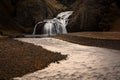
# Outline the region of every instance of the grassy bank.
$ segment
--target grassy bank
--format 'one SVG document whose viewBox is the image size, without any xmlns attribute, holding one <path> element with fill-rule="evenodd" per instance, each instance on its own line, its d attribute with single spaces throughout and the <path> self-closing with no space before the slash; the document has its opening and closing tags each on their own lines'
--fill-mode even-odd
<svg viewBox="0 0 120 80">
<path fill-rule="evenodd" d="M 54 53 L 46 50 L 41 47 L 36 46 L 32 44 L 25 43 L 18 41 L 8 38 L 0 38 L 0 80 L 8 80 L 14 77 L 22 76 L 28 73 L 29 73 L 42 69 L 46 67 L 51 63 L 54 62 L 58 62 L 58 61 L 66 58 L 67 57 L 66 55 L 62 55 L 59 53 Z"/>
<path fill-rule="evenodd" d="M 71 33 L 63 35 L 55 36 L 53 37 L 56 38 L 61 39 L 66 41 L 82 45 L 93 46 L 105 48 L 113 49 L 120 50 L 120 33 L 118 32 L 119 33 L 107 32 L 79 32 L 77 33 Z"/>
</svg>

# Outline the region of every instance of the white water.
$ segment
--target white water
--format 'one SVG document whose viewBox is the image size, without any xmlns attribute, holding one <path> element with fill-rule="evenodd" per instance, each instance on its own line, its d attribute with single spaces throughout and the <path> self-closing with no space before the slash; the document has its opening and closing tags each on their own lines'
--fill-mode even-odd
<svg viewBox="0 0 120 80">
<path fill-rule="evenodd" d="M 33 35 L 35 35 L 36 29 L 38 24 L 43 23 L 42 21 L 40 22 L 38 22 L 35 26 L 33 31 Z"/>
<path fill-rule="evenodd" d="M 21 38 L 17 40 L 19 40 L 25 42 L 31 43 L 38 46 L 41 46 L 46 49 L 55 52 L 59 52 L 64 55 L 67 54 L 68 56 L 67 60 L 60 61 L 60 63 L 59 64 L 55 63 L 51 63 L 47 68 L 40 70 L 37 71 L 32 73 L 27 74 L 21 77 L 15 78 L 13 79 L 18 80 L 120 80 L 120 51 L 118 50 L 109 49 L 96 47 L 86 46 L 76 44 L 64 41 L 58 39 L 50 38 Z"/>
<path fill-rule="evenodd" d="M 67 32 L 66 25 L 67 27 L 68 23 L 69 19 L 68 19 L 71 14 L 72 16 L 73 11 L 65 11 L 67 12 L 62 12 L 59 14 L 58 14 L 56 18 L 45 20 L 38 22 L 35 26 L 33 31 L 33 35 L 35 35 L 37 26 L 39 25 L 37 24 L 40 24 L 44 22 L 45 22 L 43 29 L 43 33 L 41 34 L 45 35 L 49 35 L 62 34 L 66 34 Z"/>
</svg>

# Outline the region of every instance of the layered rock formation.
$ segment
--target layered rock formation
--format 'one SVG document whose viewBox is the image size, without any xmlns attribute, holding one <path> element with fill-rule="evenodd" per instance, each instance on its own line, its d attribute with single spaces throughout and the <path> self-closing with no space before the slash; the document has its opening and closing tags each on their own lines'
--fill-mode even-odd
<svg viewBox="0 0 120 80">
<path fill-rule="evenodd" d="M 22 26 L 19 24 L 14 20 L 13 19 L 13 18 L 16 8 L 15 8 L 12 0 L 0 0 L 0 35 L 6 35 L 10 34 L 8 35 L 13 34 L 20 34 L 25 32 Z"/>
<path fill-rule="evenodd" d="M 76 0 L 57 0 L 59 1 L 63 4 L 64 4 L 68 6 L 72 5 L 75 1 L 78 1 Z"/>
<path fill-rule="evenodd" d="M 31 27 L 37 23 L 39 21 L 43 20 L 47 18 L 51 18 L 55 16 L 56 14 L 60 12 L 61 9 L 64 9 L 64 6 L 58 3 L 56 2 L 58 1 L 52 0 L 24 0 L 26 1 L 22 1 L 22 2 L 17 5 L 19 5 L 17 11 L 18 9 L 16 18 L 18 22 L 21 22 L 19 23 L 27 27 Z M 25 22 L 27 23 L 24 23 Z"/>
<path fill-rule="evenodd" d="M 52 18 L 58 14 L 60 12 L 62 11 L 60 10 L 64 10 L 66 7 L 61 4 L 55 0 L 1 0 L 0 3 L 0 13 L 1 11 L 0 15 L 3 17 L 8 17 L 3 19 L 11 18 L 9 19 L 16 21 L 17 24 L 22 25 L 26 32 L 30 33 L 32 30 L 34 26 L 37 22 L 47 18 Z M 6 26 L 1 24 L 3 23 L 1 22 L 0 22 L 1 26 L 1 28 Z M 13 26 L 9 25 L 10 28 L 14 30 Z M 1 34 L 3 32 L 2 28 L 1 30 Z M 16 28 L 19 28 L 17 25 Z"/>
<path fill-rule="evenodd" d="M 120 0 L 81 0 L 0 0 L 0 34 L 4 34 L 4 32 L 9 32 L 9 31 L 13 33 L 14 32 L 28 33 L 32 33 L 33 28 L 36 23 L 45 19 L 53 18 L 54 17 L 59 13 L 62 11 L 69 10 L 74 10 L 74 14 L 69 18 L 71 19 L 69 24 L 67 27 L 67 28 L 69 32 L 86 31 L 114 31 L 118 30 L 120 19 Z M 8 23 L 9 21 L 9 24 L 5 24 L 3 23 Z M 40 29 L 36 29 L 39 30 L 40 32 Z M 14 28 L 13 26 L 14 24 Z M 113 29 L 115 30 L 112 30 Z"/>
<path fill-rule="evenodd" d="M 107 31 L 113 26 L 110 24 L 111 22 L 116 20 L 116 18 L 120 18 L 120 14 L 119 14 L 120 12 L 118 6 L 119 8 L 119 4 L 118 2 L 120 1 L 116 0 L 98 0 L 100 1 L 96 0 L 81 0 L 77 1 L 71 6 L 75 11 L 72 17 L 71 18 L 70 24 L 69 24 L 67 28 L 68 28 L 69 32 L 84 31 Z"/>
</svg>

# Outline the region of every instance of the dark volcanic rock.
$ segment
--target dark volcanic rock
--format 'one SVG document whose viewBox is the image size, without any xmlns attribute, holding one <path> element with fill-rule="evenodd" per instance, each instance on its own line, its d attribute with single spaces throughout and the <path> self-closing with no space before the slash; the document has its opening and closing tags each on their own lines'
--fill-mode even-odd
<svg viewBox="0 0 120 80">
<path fill-rule="evenodd" d="M 25 30 L 23 26 L 22 26 L 12 19 L 10 18 L 12 17 L 1 15 L 0 16 L 0 35 L 16 35 L 14 34 L 18 35 L 16 34 L 21 34 L 25 33 Z"/>
<path fill-rule="evenodd" d="M 114 26 L 119 27 L 118 22 L 119 24 L 120 14 L 120 0 L 82 0 L 0 0 L 0 15 L 4 17 L 6 17 L 5 19 L 9 18 L 10 19 L 14 22 L 15 20 L 17 23 L 17 25 L 23 26 L 23 30 L 21 31 L 18 26 L 14 25 L 14 27 L 13 29 L 11 25 L 8 24 L 10 29 L 11 30 L 18 32 L 17 31 L 15 28 L 15 26 L 19 29 L 18 31 L 24 32 L 27 33 L 32 33 L 34 25 L 38 22 L 43 20 L 46 19 L 55 17 L 56 15 L 62 11 L 66 10 L 74 10 L 74 14 L 69 18 L 71 19 L 69 24 L 67 27 L 67 28 L 69 32 L 86 31 L 107 31 L 114 28 L 112 27 Z M 0 32 L 7 32 L 10 30 L 8 29 L 7 31 L 7 29 L 8 26 L 4 26 L 0 21 Z M 38 28 L 38 31 L 36 32 L 41 33 L 42 27 L 41 28 L 42 23 Z M 4 20 L 2 21 L 2 18 L 0 18 L 1 21 L 3 22 Z M 66 9 L 67 8 L 65 6 L 70 7 Z M 115 28 L 113 29 L 118 29 L 116 28 Z M 113 23 L 114 21 L 114 25 Z M 4 29 L 4 31 L 2 30 Z M 59 1 L 61 2 L 58 2 Z"/>
<path fill-rule="evenodd" d="M 96 0 L 79 0 L 81 1 L 77 1 L 71 6 L 75 11 L 71 18 L 70 24 L 67 27 L 69 31 L 69 32 L 84 31 L 92 31 L 105 30 L 109 30 L 109 28 L 112 27 L 108 24 L 112 21 L 110 20 L 114 20 L 113 16 L 119 16 L 119 9 L 117 9 L 116 2 L 115 0 L 98 0 L 100 1 Z M 112 10 L 113 7 L 115 7 L 115 5 L 117 10 L 115 11 Z"/>
<path fill-rule="evenodd" d="M 39 21 L 43 20 L 47 18 L 52 18 L 58 13 L 62 6 L 63 5 L 60 5 L 58 4 L 59 7 L 55 7 L 54 4 L 55 3 L 57 2 L 54 0 L 51 2 L 50 1 L 52 0 L 24 0 L 26 1 L 22 1 L 22 2 L 18 4 L 17 14 L 16 18 L 18 22 L 21 22 L 19 23 L 27 27 L 29 27 L 34 26 L 36 22 L 37 23 Z"/>
<path fill-rule="evenodd" d="M 59 1 L 63 4 L 69 6 L 75 2 L 76 1 L 78 0 L 57 0 Z"/>
<path fill-rule="evenodd" d="M 55 0 L 0 0 L 0 13 L 1 11 L 0 15 L 4 15 L 6 17 L 10 17 L 12 21 L 13 19 L 17 21 L 16 22 L 23 26 L 24 26 L 25 31 L 28 33 L 30 33 L 32 30 L 34 26 L 37 22 L 47 18 L 52 18 L 58 14 L 60 12 L 62 11 L 60 10 L 67 8 L 65 7 L 61 4 Z M 1 26 L 4 27 L 6 26 Z M 14 28 L 13 29 L 14 31 Z"/>
</svg>

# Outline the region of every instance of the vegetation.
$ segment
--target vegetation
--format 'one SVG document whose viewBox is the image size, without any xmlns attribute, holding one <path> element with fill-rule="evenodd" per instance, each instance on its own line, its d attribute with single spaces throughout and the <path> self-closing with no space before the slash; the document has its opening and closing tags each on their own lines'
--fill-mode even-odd
<svg viewBox="0 0 120 80">
<path fill-rule="evenodd" d="M 46 50 L 39 46 L 40 47 L 34 46 L 36 45 L 20 42 L 12 39 L 6 38 L 4 38 L 0 37 L 0 80 L 9 80 L 14 77 L 19 77 L 24 75 L 28 73 L 29 73 L 42 69 L 46 67 L 52 62 L 58 62 L 59 60 L 66 59 L 67 56 L 66 55 L 62 55 L 59 53 L 54 53 Z"/>
<path fill-rule="evenodd" d="M 68 31 L 71 32 L 90 31 L 112 31 L 113 28 L 117 30 L 119 30 L 119 25 L 114 25 L 117 23 L 118 23 L 120 16 L 120 1 L 118 0 L 79 0 L 1 0 L 0 3 L 0 34 L 12 34 L 17 32 L 21 34 L 23 33 L 27 34 L 31 34 L 33 30 L 33 28 L 36 23 L 45 19 L 49 19 L 54 17 L 59 13 L 66 10 L 74 10 L 74 14 L 69 18 L 71 19 L 67 27 Z M 3 26 L 3 22 L 1 16 L 5 19 L 4 22 L 5 24 L 6 20 L 11 20 L 12 22 L 7 24 L 11 24 L 8 26 L 4 24 Z M 41 34 L 42 27 L 43 26 L 39 25 L 39 29 L 36 29 L 40 31 Z M 9 26 L 9 30 L 7 30 L 8 28 Z M 15 25 L 13 28 L 14 23 Z M 113 27 L 116 26 L 116 28 Z M 16 29 L 17 28 L 18 28 L 18 30 Z M 16 28 L 15 27 L 16 26 Z"/>
</svg>

